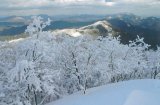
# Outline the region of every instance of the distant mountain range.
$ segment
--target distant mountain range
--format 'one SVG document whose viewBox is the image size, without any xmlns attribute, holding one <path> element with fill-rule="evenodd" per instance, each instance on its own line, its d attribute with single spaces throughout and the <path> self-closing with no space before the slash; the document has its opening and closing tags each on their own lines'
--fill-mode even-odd
<svg viewBox="0 0 160 105">
<path fill-rule="evenodd" d="M 129 40 L 134 40 L 137 36 L 137 35 L 141 37 L 144 37 L 144 41 L 149 44 L 153 46 L 151 47 L 156 47 L 156 45 L 160 45 L 160 18 L 152 17 L 142 18 L 132 14 L 124 14 L 122 15 L 114 16 L 110 18 L 107 18 L 106 21 L 107 21 L 111 24 L 113 29 L 118 30 L 116 31 L 120 32 L 121 39 L 123 43 L 128 43 Z"/>
<path fill-rule="evenodd" d="M 56 16 L 54 17 L 46 15 L 40 15 L 45 20 L 49 18 L 55 21 L 52 21 L 51 25 L 46 28 L 45 30 L 49 30 L 66 29 L 76 28 L 80 30 L 81 30 L 82 33 L 85 29 L 85 32 L 88 32 L 94 34 L 106 36 L 105 32 L 109 31 L 107 30 L 105 30 L 104 25 L 108 24 L 107 25 L 112 28 L 113 32 L 111 33 L 116 36 L 120 35 L 121 37 L 121 42 L 125 44 L 126 44 L 130 41 L 128 40 L 134 40 L 137 36 L 138 34 L 140 37 L 144 37 L 144 41 L 149 44 L 154 48 L 158 45 L 160 45 L 160 18 L 154 17 L 150 17 L 144 18 L 137 16 L 133 14 L 115 14 L 111 15 L 101 16 L 92 15 L 88 15 L 68 16 Z M 0 36 L 12 35 L 22 34 L 25 30 L 31 19 L 31 16 L 22 16 L 24 17 L 16 16 L 12 16 L 8 17 L 1 17 L 0 20 Z M 96 27 L 94 23 L 97 22 L 98 21 L 103 21 L 101 25 L 99 24 L 98 23 Z M 88 31 L 89 27 L 91 29 Z M 94 25 L 94 27 L 93 28 L 93 23 Z"/>
<path fill-rule="evenodd" d="M 70 16 L 54 16 L 42 15 L 38 15 L 40 16 L 45 20 L 47 20 L 49 17 L 52 21 L 51 25 L 46 28 L 46 30 L 52 30 L 68 28 L 76 28 L 88 25 L 94 23 L 94 22 L 105 18 L 105 16 L 88 15 L 84 15 Z M 24 32 L 27 26 L 31 21 L 32 20 L 31 17 L 33 16 L 10 16 L 8 17 L 1 17 L 0 20 L 0 36 L 13 35 L 15 35 L 20 34 Z"/>
</svg>

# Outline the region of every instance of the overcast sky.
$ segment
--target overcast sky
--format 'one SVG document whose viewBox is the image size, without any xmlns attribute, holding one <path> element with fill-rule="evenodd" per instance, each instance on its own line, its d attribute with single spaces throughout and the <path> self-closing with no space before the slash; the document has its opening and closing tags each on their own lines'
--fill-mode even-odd
<svg viewBox="0 0 160 105">
<path fill-rule="evenodd" d="M 160 16 L 160 0 L 0 0 L 0 16 L 13 15 L 35 15 L 39 14 L 58 15 L 64 15 L 83 14 L 112 14 L 122 12 L 128 12 L 136 14 L 142 16 Z"/>
</svg>

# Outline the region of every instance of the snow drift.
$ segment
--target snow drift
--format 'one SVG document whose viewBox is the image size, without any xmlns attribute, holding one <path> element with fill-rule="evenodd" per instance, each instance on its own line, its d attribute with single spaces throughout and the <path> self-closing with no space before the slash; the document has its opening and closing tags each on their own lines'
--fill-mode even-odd
<svg viewBox="0 0 160 105">
<path fill-rule="evenodd" d="M 72 95 L 64 97 L 64 98 L 55 102 L 46 105 L 160 105 L 160 99 L 159 101 L 160 93 L 159 95 L 160 89 L 160 80 L 151 80 L 147 79 L 149 80 L 135 80 L 118 83 L 108 85 L 99 87 L 97 88 L 89 89 L 86 94 L 84 94 L 81 92 L 76 93 Z"/>
</svg>

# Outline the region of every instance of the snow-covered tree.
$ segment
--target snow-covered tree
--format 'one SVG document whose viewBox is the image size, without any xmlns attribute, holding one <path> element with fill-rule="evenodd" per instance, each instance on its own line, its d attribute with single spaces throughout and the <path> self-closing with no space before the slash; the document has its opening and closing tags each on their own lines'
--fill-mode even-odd
<svg viewBox="0 0 160 105">
<path fill-rule="evenodd" d="M 159 53 L 160 49 L 156 51 L 152 51 L 148 49 L 149 45 L 144 42 L 143 38 L 137 37 L 136 41 L 130 41 L 129 45 L 124 45 L 120 43 L 120 38 L 111 36 L 92 38 L 93 37 L 88 35 L 84 35 L 77 37 L 70 37 L 66 32 L 61 33 L 48 31 L 44 31 L 45 27 L 50 24 L 50 20 L 43 22 L 43 19 L 40 17 L 34 17 L 32 23 L 27 27 L 26 32 L 29 37 L 22 40 L 10 42 L 0 42 L 0 93 L 3 97 L 0 96 L 0 104 L 5 105 L 42 105 L 53 100 L 55 100 L 67 94 L 71 94 L 75 92 L 81 90 L 84 94 L 88 88 L 102 85 L 113 82 L 117 82 L 125 80 L 133 79 L 146 78 L 160 78 L 160 63 L 159 59 L 160 57 Z"/>
</svg>

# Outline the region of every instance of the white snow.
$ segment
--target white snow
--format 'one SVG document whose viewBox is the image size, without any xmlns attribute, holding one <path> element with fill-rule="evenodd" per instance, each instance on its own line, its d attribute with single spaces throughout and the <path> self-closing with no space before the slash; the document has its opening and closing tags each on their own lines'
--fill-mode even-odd
<svg viewBox="0 0 160 105">
<path fill-rule="evenodd" d="M 135 80 L 117 83 L 112 84 L 95 88 L 89 89 L 88 89 L 86 94 L 85 95 L 81 92 L 76 93 L 72 95 L 64 97 L 61 99 L 57 101 L 51 103 L 46 105 L 160 105 L 160 99 L 159 101 L 160 95 L 160 80 L 151 80 L 147 79 L 145 80 Z"/>
<path fill-rule="evenodd" d="M 82 35 L 79 31 L 78 29 L 61 29 L 63 30 L 58 30 L 54 31 L 54 34 L 60 35 L 63 34 L 67 34 L 73 37 L 77 37 Z"/>
<path fill-rule="evenodd" d="M 151 90 L 152 91 L 147 92 L 149 91 L 136 90 L 132 92 L 129 96 L 124 105 L 160 105 L 160 99 L 159 101 L 160 96 L 159 98 L 160 95 L 159 92 L 155 92 Z"/>
<path fill-rule="evenodd" d="M 0 98 L 5 97 L 5 94 L 4 93 L 0 93 Z"/>
<path fill-rule="evenodd" d="M 15 43 L 21 41 L 26 40 L 23 38 L 17 38 L 19 39 L 15 39 L 8 42 L 10 43 L 14 43 L 15 41 Z"/>
</svg>

